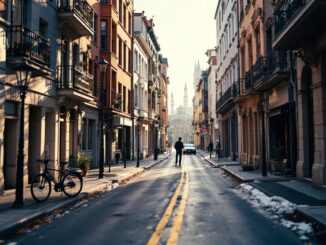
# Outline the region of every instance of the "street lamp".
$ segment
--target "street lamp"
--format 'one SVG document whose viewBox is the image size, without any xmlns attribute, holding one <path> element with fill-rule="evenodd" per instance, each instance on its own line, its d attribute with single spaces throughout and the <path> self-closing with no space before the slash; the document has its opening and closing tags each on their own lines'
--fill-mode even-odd
<svg viewBox="0 0 326 245">
<path fill-rule="evenodd" d="M 32 73 L 32 69 L 25 63 L 16 69 L 16 74 L 18 86 L 20 93 L 21 104 L 20 119 L 20 125 L 19 146 L 17 159 L 16 178 L 16 191 L 15 196 L 14 207 L 19 208 L 24 206 L 23 194 L 24 182 L 24 148 L 24 114 L 25 100 L 28 87 L 31 77 Z"/>
<path fill-rule="evenodd" d="M 141 124 L 140 124 L 143 119 L 142 115 L 141 117 L 140 115 L 137 119 L 138 124 L 137 131 L 137 135 L 138 133 L 137 138 L 138 138 L 137 145 L 137 163 L 136 167 L 139 167 L 140 153 L 140 130 Z"/>
<path fill-rule="evenodd" d="M 157 160 L 158 158 L 158 152 L 157 145 L 158 141 L 157 143 L 158 139 L 158 132 L 159 122 L 157 119 L 155 122 L 154 120 L 154 125 L 156 133 L 155 131 L 155 137 L 154 152 L 154 160 Z"/>
<path fill-rule="evenodd" d="M 108 63 L 103 57 L 102 60 L 98 63 L 102 77 L 100 87 L 100 104 L 99 113 L 100 141 L 100 163 L 99 174 L 99 178 L 103 178 L 104 177 L 103 172 L 104 174 L 104 136 L 103 132 L 104 116 L 104 83 L 105 75 L 107 68 Z"/>
</svg>

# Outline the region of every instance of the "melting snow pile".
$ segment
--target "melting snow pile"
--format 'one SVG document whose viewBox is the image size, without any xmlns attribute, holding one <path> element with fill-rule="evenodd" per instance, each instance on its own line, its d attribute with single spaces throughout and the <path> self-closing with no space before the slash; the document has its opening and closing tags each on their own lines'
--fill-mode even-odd
<svg viewBox="0 0 326 245">
<path fill-rule="evenodd" d="M 293 213 L 297 206 L 297 205 L 290 202 L 283 198 L 278 196 L 274 196 L 270 197 L 266 195 L 252 186 L 247 184 L 241 184 L 238 186 L 238 190 L 245 195 L 245 196 L 250 202 L 253 206 L 262 208 L 262 209 L 266 210 L 269 215 L 274 219 L 280 220 L 280 223 L 287 228 L 295 232 L 299 235 L 300 239 L 305 240 L 309 239 L 307 236 L 313 235 L 313 230 L 311 224 L 303 222 L 297 223 L 284 219 L 284 215 Z"/>
</svg>

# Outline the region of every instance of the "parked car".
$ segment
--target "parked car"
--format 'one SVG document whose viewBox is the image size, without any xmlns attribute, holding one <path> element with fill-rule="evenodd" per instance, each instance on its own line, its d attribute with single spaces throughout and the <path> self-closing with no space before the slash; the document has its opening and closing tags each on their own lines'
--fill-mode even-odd
<svg viewBox="0 0 326 245">
<path fill-rule="evenodd" d="M 186 143 L 184 145 L 183 154 L 196 154 L 196 148 L 194 144 Z"/>
</svg>

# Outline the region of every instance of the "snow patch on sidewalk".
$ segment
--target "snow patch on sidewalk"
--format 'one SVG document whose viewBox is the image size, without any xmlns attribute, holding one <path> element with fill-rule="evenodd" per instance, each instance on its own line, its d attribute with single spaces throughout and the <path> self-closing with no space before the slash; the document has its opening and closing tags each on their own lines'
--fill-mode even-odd
<svg viewBox="0 0 326 245">
<path fill-rule="evenodd" d="M 237 191 L 255 207 L 258 207 L 266 211 L 269 217 L 273 219 L 278 220 L 280 224 L 298 234 L 301 240 L 308 240 L 310 236 L 312 236 L 314 232 L 311 223 L 307 223 L 303 222 L 297 223 L 286 219 L 285 216 L 291 214 L 293 214 L 295 210 L 298 206 L 279 196 L 274 196 L 270 197 L 265 194 L 252 186 L 246 183 L 242 183 L 237 187 Z"/>
</svg>

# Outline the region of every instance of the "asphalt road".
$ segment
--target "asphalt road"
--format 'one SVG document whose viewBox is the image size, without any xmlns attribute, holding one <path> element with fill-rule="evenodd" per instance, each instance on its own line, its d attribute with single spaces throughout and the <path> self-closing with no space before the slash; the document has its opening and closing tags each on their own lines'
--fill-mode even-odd
<svg viewBox="0 0 326 245">
<path fill-rule="evenodd" d="M 39 228 L 19 237 L 13 241 L 22 244 L 128 244 L 214 244 L 302 244 L 295 234 L 275 223 L 236 194 L 233 190 L 235 183 L 223 176 L 219 170 L 212 168 L 197 156 L 183 156 L 183 166 L 175 168 L 174 155 L 167 160 L 133 180 L 125 185 L 109 191 L 100 197 L 94 199 L 60 218 L 56 218 L 53 223 L 41 225 Z"/>
</svg>

